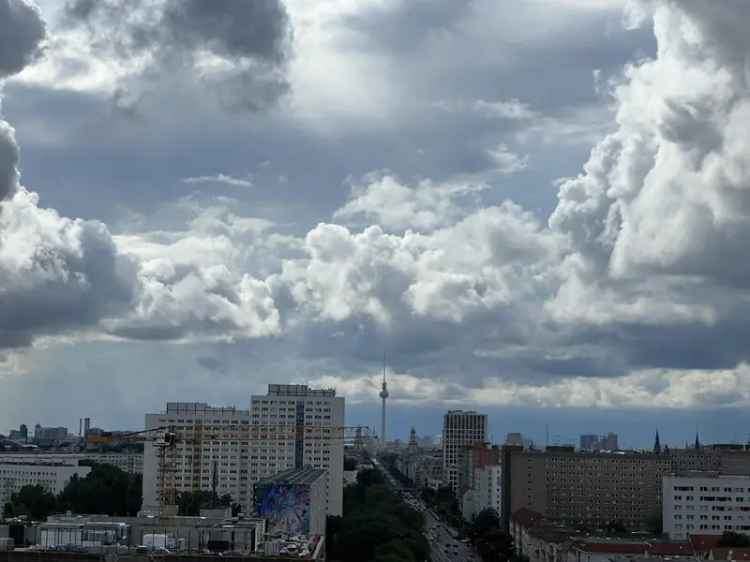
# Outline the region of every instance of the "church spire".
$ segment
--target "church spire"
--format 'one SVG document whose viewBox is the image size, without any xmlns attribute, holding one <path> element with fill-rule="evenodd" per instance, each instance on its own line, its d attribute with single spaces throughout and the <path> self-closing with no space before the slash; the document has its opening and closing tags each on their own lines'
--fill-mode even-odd
<svg viewBox="0 0 750 562">
<path fill-rule="evenodd" d="M 656 431 L 654 444 L 653 451 L 656 454 L 660 454 L 662 451 L 658 429 Z"/>
<path fill-rule="evenodd" d="M 702 448 L 701 445 L 698 432 L 696 432 L 694 447 L 697 451 L 698 450 Z"/>
</svg>

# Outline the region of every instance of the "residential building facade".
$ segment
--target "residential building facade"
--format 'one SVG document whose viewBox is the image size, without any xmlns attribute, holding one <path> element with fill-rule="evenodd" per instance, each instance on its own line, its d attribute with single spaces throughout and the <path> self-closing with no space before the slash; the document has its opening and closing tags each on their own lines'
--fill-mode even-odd
<svg viewBox="0 0 750 562">
<path fill-rule="evenodd" d="M 79 466 L 75 463 L 35 462 L 16 462 L 0 459 L 0 507 L 4 505 L 11 500 L 11 496 L 25 486 L 41 486 L 51 493 L 56 495 L 63 491 L 70 479 L 75 475 L 81 478 L 85 477 L 92 469 L 87 466 Z"/>
<path fill-rule="evenodd" d="M 175 435 L 175 445 L 164 448 L 156 441 L 147 441 L 144 445 L 143 507 L 157 512 L 162 504 L 173 503 L 177 492 L 195 490 L 216 491 L 218 495 L 229 494 L 247 513 L 253 506 L 253 483 L 289 469 L 311 466 L 325 471 L 327 514 L 341 515 L 343 500 L 344 398 L 336 396 L 333 389 L 311 389 L 304 385 L 279 385 L 271 384 L 266 395 L 251 396 L 251 410 L 240 410 L 233 407 L 214 407 L 204 403 L 168 403 L 165 412 L 146 415 L 146 429 L 165 428 Z"/>
<path fill-rule="evenodd" d="M 487 416 L 473 411 L 454 410 L 447 412 L 444 417 L 442 444 L 443 454 L 443 483 L 451 487 L 458 498 L 463 487 L 462 478 L 462 469 L 466 452 L 466 447 L 478 443 L 484 443 L 487 439 Z"/>
<path fill-rule="evenodd" d="M 670 474 L 663 478 L 663 507 L 662 516 L 664 532 L 673 540 L 685 540 L 690 535 L 722 535 L 725 531 L 750 535 L 750 475 L 727 475 L 716 472 L 688 472 L 680 474 Z"/>
</svg>

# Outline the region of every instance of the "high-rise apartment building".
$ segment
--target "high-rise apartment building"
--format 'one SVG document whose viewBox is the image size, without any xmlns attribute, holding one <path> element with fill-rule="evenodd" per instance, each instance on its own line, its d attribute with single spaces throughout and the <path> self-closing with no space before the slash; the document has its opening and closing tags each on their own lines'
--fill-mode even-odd
<svg viewBox="0 0 750 562">
<path fill-rule="evenodd" d="M 266 395 L 251 396 L 251 410 L 239 410 L 233 407 L 213 407 L 203 403 L 168 403 L 164 413 L 146 415 L 146 429 L 163 428 L 175 434 L 175 445 L 163 449 L 152 440 L 144 444 L 144 468 L 143 501 L 144 509 L 156 510 L 162 501 L 171 504 L 177 492 L 197 490 L 216 491 L 219 496 L 228 494 L 248 512 L 253 506 L 252 490 L 254 483 L 288 469 L 311 467 L 325 470 L 328 515 L 341 515 L 343 498 L 344 398 L 336 396 L 333 389 L 311 389 L 304 385 L 284 385 L 270 384 Z"/>
<path fill-rule="evenodd" d="M 473 411 L 454 410 L 447 412 L 444 416 L 442 447 L 443 451 L 443 483 L 450 486 L 458 498 L 463 486 L 462 470 L 466 453 L 466 447 L 478 443 L 485 443 L 487 434 L 487 416 Z"/>
<path fill-rule="evenodd" d="M 573 447 L 549 447 L 545 452 L 511 451 L 509 464 L 505 465 L 507 477 L 504 488 L 509 496 L 509 506 L 511 514 L 524 507 L 564 524 L 584 527 L 597 528 L 617 521 L 632 530 L 646 529 L 651 519 L 661 511 L 661 478 L 671 472 L 672 466 L 670 456 L 640 453 L 615 454 L 607 453 L 575 453 Z"/>
<path fill-rule="evenodd" d="M 343 463 L 345 406 L 343 397 L 337 397 L 334 389 L 311 389 L 304 385 L 292 385 L 270 384 L 266 395 L 257 395 L 251 397 L 251 427 L 253 431 L 250 477 L 252 481 L 269 477 L 288 468 L 300 469 L 308 466 L 326 471 L 327 511 L 328 515 L 341 515 L 343 507 Z"/>
<path fill-rule="evenodd" d="M 720 535 L 727 532 L 750 534 L 750 475 L 725 475 L 715 472 L 690 472 L 665 476 L 663 480 L 663 510 L 662 515 L 664 530 L 672 540 L 683 540 L 694 534 L 705 535 Z"/>
</svg>

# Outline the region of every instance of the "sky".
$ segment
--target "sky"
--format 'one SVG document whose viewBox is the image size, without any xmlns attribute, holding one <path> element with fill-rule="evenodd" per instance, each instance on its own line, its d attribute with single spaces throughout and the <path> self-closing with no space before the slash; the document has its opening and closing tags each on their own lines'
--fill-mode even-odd
<svg viewBox="0 0 750 562">
<path fill-rule="evenodd" d="M 750 308 L 748 243 L 750 233 L 750 4 L 743 0 L 315 0 L 0 0 L 0 432 L 22 423 L 70 426 L 85 415 L 104 428 L 142 428 L 144 414 L 177 400 L 246 407 L 271 381 L 335 387 L 347 399 L 347 423 L 378 426 L 378 391 L 384 358 L 388 364 L 392 436 L 438 433 L 446 409 L 473 409 L 488 413 L 494 440 L 518 430 L 537 441 L 571 442 L 580 433 L 616 431 L 627 446 L 648 447 L 657 427 L 664 442 L 680 445 L 700 431 L 703 441 L 746 441 L 750 419 L 750 371 L 745 327 Z"/>
</svg>

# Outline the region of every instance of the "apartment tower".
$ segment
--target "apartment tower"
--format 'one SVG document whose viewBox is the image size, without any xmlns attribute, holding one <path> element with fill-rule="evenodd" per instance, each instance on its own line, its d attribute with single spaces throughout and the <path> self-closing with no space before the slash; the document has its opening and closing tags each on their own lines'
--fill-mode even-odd
<svg viewBox="0 0 750 562">
<path fill-rule="evenodd" d="M 445 485 L 450 485 L 457 498 L 463 487 L 462 480 L 462 470 L 468 446 L 485 442 L 487 434 L 487 416 L 473 411 L 454 410 L 448 412 L 444 415 L 443 436 L 442 442 L 443 450 L 443 480 Z"/>
</svg>

